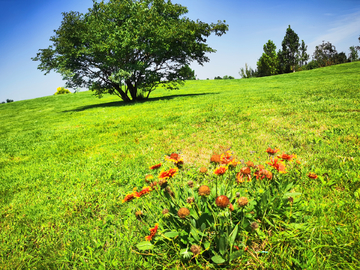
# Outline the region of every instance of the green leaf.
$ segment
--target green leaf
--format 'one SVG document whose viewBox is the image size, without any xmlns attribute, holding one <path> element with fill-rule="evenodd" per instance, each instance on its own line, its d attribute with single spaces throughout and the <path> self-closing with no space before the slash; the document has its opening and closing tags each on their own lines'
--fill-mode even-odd
<svg viewBox="0 0 360 270">
<path fill-rule="evenodd" d="M 154 247 L 154 246 L 151 242 L 147 241 L 145 241 L 138 243 L 136 246 L 140 251 L 145 250 L 153 249 Z"/>
<path fill-rule="evenodd" d="M 168 238 L 173 238 L 178 236 L 180 234 L 177 232 L 171 231 L 173 232 L 168 232 L 164 233 L 164 236 Z"/>
<path fill-rule="evenodd" d="M 226 252 L 226 238 L 225 236 L 221 236 L 219 239 L 219 250 L 220 254 L 224 255 Z"/>
<path fill-rule="evenodd" d="M 210 242 L 206 242 L 203 244 L 205 249 L 209 249 L 210 247 Z"/>
<path fill-rule="evenodd" d="M 230 235 L 230 239 L 229 243 L 230 241 L 230 246 L 233 246 L 234 243 L 238 232 L 238 225 L 240 224 L 237 224 L 234 229 Z"/>
<path fill-rule="evenodd" d="M 199 234 L 197 230 L 193 228 L 192 227 L 190 232 L 192 236 L 193 236 L 196 241 L 200 241 L 200 239 Z"/>
<path fill-rule="evenodd" d="M 292 193 L 288 192 L 290 193 L 285 193 L 283 197 L 284 198 L 293 197 L 301 195 L 303 193 L 296 192 Z"/>
<path fill-rule="evenodd" d="M 244 252 L 239 250 L 234 252 L 230 255 L 230 261 L 231 261 L 238 258 L 243 255 Z"/>
<path fill-rule="evenodd" d="M 216 255 L 211 258 L 211 259 L 214 263 L 221 264 L 225 262 L 225 261 L 220 255 Z"/>
</svg>

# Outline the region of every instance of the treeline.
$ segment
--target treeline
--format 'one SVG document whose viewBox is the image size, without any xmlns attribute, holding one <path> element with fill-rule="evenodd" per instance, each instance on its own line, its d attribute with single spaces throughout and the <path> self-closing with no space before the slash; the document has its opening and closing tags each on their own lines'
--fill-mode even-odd
<svg viewBox="0 0 360 270">
<path fill-rule="evenodd" d="M 6 99 L 6 103 L 10 103 L 15 101 L 11 99 Z M 2 103 L 1 101 L 1 104 L 5 104 L 4 100 Z"/>
<path fill-rule="evenodd" d="M 315 47 L 315 51 L 312 56 L 312 59 L 309 63 L 310 56 L 307 52 L 308 47 L 302 39 L 300 43 L 299 36 L 293 31 L 290 26 L 286 29 L 286 33 L 282 42 L 282 49 L 277 52 L 275 44 L 270 39 L 263 47 L 264 51 L 257 63 L 257 68 L 254 70 L 245 63 L 245 68 L 241 68 L 239 73 L 242 78 L 259 77 L 268 76 L 304 70 L 308 70 L 316 68 L 360 60 L 358 52 L 360 50 L 360 46 L 351 46 L 349 55 L 348 56 L 343 52 L 338 53 L 334 45 L 329 42 L 324 41 L 319 45 Z"/>
</svg>

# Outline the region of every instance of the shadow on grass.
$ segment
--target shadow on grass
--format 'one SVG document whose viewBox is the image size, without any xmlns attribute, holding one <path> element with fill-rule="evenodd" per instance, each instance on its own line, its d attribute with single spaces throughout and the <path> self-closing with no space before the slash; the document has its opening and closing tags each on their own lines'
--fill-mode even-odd
<svg viewBox="0 0 360 270">
<path fill-rule="evenodd" d="M 113 107 L 130 106 L 141 103 L 157 101 L 162 100 L 170 100 L 175 98 L 200 96 L 205 95 L 209 95 L 220 94 L 217 92 L 213 93 L 210 93 L 192 94 L 176 95 L 159 97 L 140 100 L 132 102 L 117 101 L 104 103 L 95 104 L 83 106 L 70 110 L 61 111 L 65 113 L 67 112 L 71 112 L 82 111 L 95 108 Z"/>
</svg>

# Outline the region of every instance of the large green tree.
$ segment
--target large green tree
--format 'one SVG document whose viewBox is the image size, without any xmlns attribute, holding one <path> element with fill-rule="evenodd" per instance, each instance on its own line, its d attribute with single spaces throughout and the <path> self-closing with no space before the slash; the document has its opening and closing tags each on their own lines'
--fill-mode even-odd
<svg viewBox="0 0 360 270">
<path fill-rule="evenodd" d="M 276 45 L 270 40 L 268 40 L 268 41 L 263 47 L 264 52 L 260 58 L 257 63 L 258 76 L 267 76 L 274 75 L 278 74 L 278 69 L 279 65 L 278 56 L 276 52 Z"/>
<path fill-rule="evenodd" d="M 335 56 L 337 55 L 337 51 L 335 46 L 329 42 L 327 42 L 323 41 L 322 44 L 319 45 L 315 47 L 315 50 L 312 56 L 313 60 L 317 61 L 318 65 L 321 67 L 327 66 L 335 64 Z"/>
<path fill-rule="evenodd" d="M 300 44 L 298 35 L 291 29 L 290 25 L 289 25 L 286 31 L 286 33 L 282 42 L 282 49 L 279 53 L 280 67 L 281 71 L 286 73 L 291 72 L 295 72 L 295 71 L 300 59 L 299 50 Z"/>
<path fill-rule="evenodd" d="M 303 41 L 302 39 L 301 44 L 299 48 L 299 54 L 300 66 L 304 66 L 302 65 L 306 64 L 310 57 L 308 53 L 307 55 L 307 47 L 309 46 L 305 45 L 304 39 Z"/>
<path fill-rule="evenodd" d="M 40 49 L 36 57 L 31 58 L 35 61 L 40 61 L 38 68 L 46 74 L 52 70 L 61 74 L 66 81 L 66 87 L 87 87 L 100 97 L 103 93 L 116 94 L 125 101 L 135 100 L 149 95 L 159 84 L 165 84 L 167 88 L 174 89 L 183 78 L 181 71 L 194 60 L 201 65 L 210 60 L 205 53 L 211 53 L 216 51 L 206 44 L 206 38 L 212 33 L 221 36 L 229 29 L 224 20 L 209 24 L 198 20 L 194 21 L 184 16 L 188 11 L 186 7 L 163 0 L 113 0 L 97 2 L 93 0 L 93 6 L 84 14 L 72 11 L 63 13 L 62 23 L 50 40 L 53 44 L 45 49 Z"/>
</svg>

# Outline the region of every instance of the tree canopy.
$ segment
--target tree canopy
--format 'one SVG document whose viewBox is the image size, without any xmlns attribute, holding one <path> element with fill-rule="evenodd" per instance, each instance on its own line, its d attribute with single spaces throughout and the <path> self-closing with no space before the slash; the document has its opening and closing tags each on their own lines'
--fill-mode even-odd
<svg viewBox="0 0 360 270">
<path fill-rule="evenodd" d="M 282 71 L 286 73 L 291 71 L 295 72 L 296 65 L 297 65 L 300 59 L 299 52 L 300 43 L 299 42 L 299 38 L 297 34 L 291 29 L 290 24 L 286 31 L 286 34 L 282 42 L 282 50 L 279 54 L 280 62 L 282 64 L 281 67 Z"/>
<path fill-rule="evenodd" d="M 329 42 L 327 42 L 323 41 L 322 44 L 319 45 L 315 47 L 315 50 L 312 57 L 313 57 L 313 60 L 317 61 L 320 67 L 328 66 L 334 64 L 334 59 L 337 54 L 337 51 L 335 46 Z"/>
<path fill-rule="evenodd" d="M 194 61 L 201 65 L 210 60 L 205 53 L 211 53 L 216 51 L 206 44 L 206 38 L 213 33 L 219 36 L 226 33 L 228 27 L 223 20 L 209 24 L 198 20 L 194 21 L 184 16 L 189 11 L 186 7 L 163 0 L 110 0 L 106 2 L 99 2 L 93 1 L 93 7 L 85 14 L 72 11 L 63 13 L 62 23 L 50 40 L 54 43 L 46 49 L 40 49 L 36 56 L 31 60 L 40 61 L 38 68 L 46 74 L 52 70 L 61 74 L 66 81 L 66 87 L 87 87 L 100 97 L 103 93 L 116 94 L 125 101 L 135 100 L 143 97 L 147 98 L 156 87 L 162 84 L 171 89 L 176 89 L 178 83 L 184 79 L 182 75 L 185 67 Z"/>
<path fill-rule="evenodd" d="M 258 76 L 267 76 L 274 75 L 278 74 L 278 70 L 279 64 L 278 56 L 276 52 L 276 45 L 270 40 L 268 40 L 268 41 L 263 47 L 264 52 L 260 58 L 257 63 L 258 71 Z"/>
</svg>

